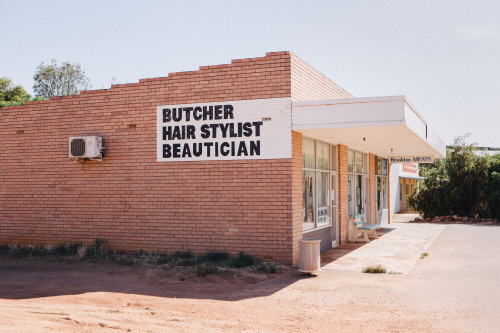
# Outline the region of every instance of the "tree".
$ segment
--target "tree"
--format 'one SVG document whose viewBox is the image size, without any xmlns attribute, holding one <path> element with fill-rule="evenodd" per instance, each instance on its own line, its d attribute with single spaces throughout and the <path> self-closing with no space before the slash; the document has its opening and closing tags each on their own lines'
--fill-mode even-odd
<svg viewBox="0 0 500 333">
<path fill-rule="evenodd" d="M 91 86 L 89 78 L 86 76 L 84 71 L 79 64 L 72 64 L 68 62 L 64 62 L 61 66 L 57 65 L 56 60 L 52 60 L 51 64 L 46 65 L 42 62 L 37 68 L 34 77 L 34 84 L 33 88 L 36 96 L 40 97 L 49 98 L 55 96 L 64 96 L 77 94 L 82 90 L 89 89 Z"/>
<path fill-rule="evenodd" d="M 489 174 L 491 162 L 491 157 L 475 155 L 476 145 L 470 144 L 465 144 L 464 137 L 459 137 L 448 151 L 446 159 L 438 159 L 423 172 L 424 180 L 419 182 L 419 188 L 408 199 L 409 205 L 422 213 L 426 218 L 447 215 L 473 216 L 477 215 L 484 217 L 488 215 L 488 207 L 492 201 L 488 201 L 487 184 L 491 182 Z M 492 194 L 492 199 L 496 198 Z"/>
<path fill-rule="evenodd" d="M 31 100 L 31 96 L 27 93 L 21 85 L 14 86 L 11 79 L 4 77 L 0 78 L 0 109 L 5 106 L 22 105 Z"/>
<path fill-rule="evenodd" d="M 490 156 L 490 161 L 491 165 L 488 171 L 489 179 L 486 188 L 486 194 L 488 203 L 489 213 L 490 217 L 500 218 L 500 154 Z"/>
</svg>

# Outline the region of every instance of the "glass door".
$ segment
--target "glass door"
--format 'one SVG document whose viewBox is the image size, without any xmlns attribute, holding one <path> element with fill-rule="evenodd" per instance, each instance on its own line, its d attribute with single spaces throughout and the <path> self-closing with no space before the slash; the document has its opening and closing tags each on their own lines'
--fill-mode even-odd
<svg viewBox="0 0 500 333">
<path fill-rule="evenodd" d="M 355 175 L 355 215 L 361 214 L 365 213 L 365 202 L 366 196 L 364 191 L 365 187 L 364 180 L 365 182 L 365 177 L 362 175 Z"/>
<path fill-rule="evenodd" d="M 338 210 L 338 177 L 336 172 L 330 172 L 330 202 L 332 229 L 331 227 L 332 233 L 332 247 L 337 246 L 339 243 Z"/>
</svg>

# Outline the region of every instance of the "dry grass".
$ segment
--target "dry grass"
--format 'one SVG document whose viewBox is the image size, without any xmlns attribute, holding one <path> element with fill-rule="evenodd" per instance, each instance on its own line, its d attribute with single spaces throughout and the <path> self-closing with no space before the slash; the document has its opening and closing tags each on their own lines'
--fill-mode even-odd
<svg viewBox="0 0 500 333">
<path fill-rule="evenodd" d="M 379 264 L 380 265 L 373 266 L 369 266 L 364 268 L 362 272 L 365 273 L 385 273 L 387 272 L 386 268 Z"/>
</svg>

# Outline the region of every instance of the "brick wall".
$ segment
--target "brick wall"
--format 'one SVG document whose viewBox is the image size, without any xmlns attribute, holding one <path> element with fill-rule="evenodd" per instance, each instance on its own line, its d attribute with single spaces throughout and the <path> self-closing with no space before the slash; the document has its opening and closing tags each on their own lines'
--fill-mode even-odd
<svg viewBox="0 0 500 333">
<path fill-rule="evenodd" d="M 256 160 L 165 162 L 156 162 L 156 106 L 278 98 L 307 99 L 344 98 L 349 94 L 298 58 L 288 52 L 274 52 L 264 57 L 234 60 L 229 64 L 201 67 L 196 71 L 171 73 L 166 77 L 141 80 L 137 83 L 114 85 L 109 89 L 85 91 L 79 95 L 53 98 L 49 101 L 32 102 L 24 106 L 3 108 L 0 114 L 0 152 L 2 181 L 0 185 L 0 243 L 55 245 L 62 242 L 91 241 L 104 237 L 111 249 L 161 251 L 191 250 L 198 254 L 212 249 L 227 251 L 234 255 L 241 250 L 260 257 L 266 256 L 285 263 L 298 263 L 298 240 L 302 235 L 301 197 L 302 193 L 301 164 L 301 134 L 292 132 L 292 158 Z M 68 137 L 87 135 L 102 136 L 107 152 L 102 162 L 75 163 L 68 158 Z M 347 229 L 343 231 L 341 218 L 341 240 L 347 238 Z"/>
<path fill-rule="evenodd" d="M 291 97 L 293 101 L 319 100 L 349 98 L 353 97 L 352 95 L 295 55 L 291 53 Z M 339 146 L 339 229 L 340 244 L 347 242 L 347 217 L 348 213 L 347 208 L 347 146 Z M 300 156 L 300 169 L 297 173 L 298 182 L 294 181 L 294 187 L 298 187 L 294 194 L 297 193 L 298 197 L 293 199 L 295 204 L 293 213 L 294 219 L 293 223 L 296 237 L 294 240 L 294 263 L 298 262 L 298 244 L 297 240 L 302 236 L 302 188 L 301 153 Z M 300 133 L 293 132 L 293 151 L 301 151 L 302 137 Z M 341 147 L 345 148 L 345 161 L 341 162 Z M 345 174 L 342 174 L 344 166 L 345 162 Z M 345 183 L 342 182 L 345 177 Z M 297 146 L 300 145 L 300 150 Z"/>
<path fill-rule="evenodd" d="M 292 101 L 322 100 L 327 99 L 333 99 L 352 98 L 353 96 L 335 83 L 329 79 L 295 55 L 291 53 L 291 93 Z"/>
<path fill-rule="evenodd" d="M 339 232 L 340 244 L 345 244 L 348 240 L 348 224 L 349 220 L 348 201 L 348 147 L 344 145 L 338 144 L 338 189 L 339 193 L 338 198 L 339 206 Z"/>
<path fill-rule="evenodd" d="M 91 242 L 98 237 L 106 239 L 112 249 L 161 251 L 190 250 L 199 253 L 211 249 L 224 250 L 233 254 L 242 251 L 291 263 L 293 254 L 291 242 L 296 236 L 290 224 L 293 203 L 291 174 L 294 163 L 292 159 L 180 162 L 161 163 L 156 161 L 156 106 L 163 105 L 291 97 L 290 53 L 278 51 L 259 58 L 235 60 L 231 64 L 200 67 L 199 71 L 171 73 L 168 77 L 142 80 L 134 84 L 115 85 L 110 89 L 83 92 L 79 95 L 59 98 L 2 109 L 0 117 L 0 139 L 2 143 L 0 172 L 2 179 L 0 190 L 0 243 L 37 244 L 54 244 L 77 241 Z M 98 134 L 103 137 L 106 154 L 102 162 L 75 163 L 68 159 L 68 137 Z"/>
</svg>

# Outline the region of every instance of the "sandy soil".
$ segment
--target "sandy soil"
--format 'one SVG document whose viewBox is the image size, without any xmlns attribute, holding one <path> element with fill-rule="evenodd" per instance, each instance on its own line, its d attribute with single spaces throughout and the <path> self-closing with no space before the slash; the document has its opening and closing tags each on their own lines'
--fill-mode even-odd
<svg viewBox="0 0 500 333">
<path fill-rule="evenodd" d="M 419 261 L 415 269 L 408 274 L 398 275 L 381 274 L 377 275 L 337 270 L 325 271 L 316 276 L 304 276 L 293 269 L 272 279 L 254 283 L 247 279 L 235 277 L 225 278 L 210 276 L 193 280 L 181 281 L 155 268 L 140 266 L 126 266 L 60 262 L 35 259 L 0 259 L 0 332 L 37 332 L 44 331 L 67 332 L 221 332 L 314 332 L 499 332 L 500 322 L 496 313 L 500 302 L 498 258 L 500 247 L 497 243 L 500 227 L 449 226 L 430 249 L 428 257 Z M 475 247 L 465 240 L 476 241 Z"/>
</svg>

